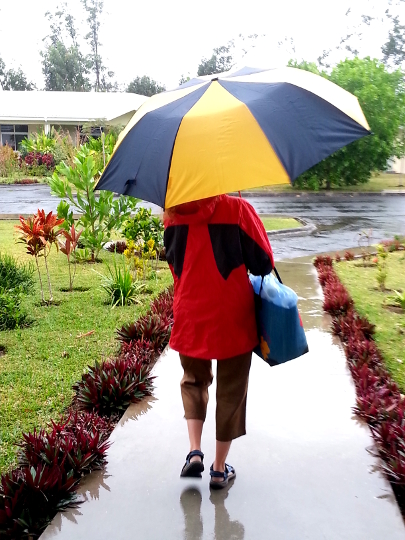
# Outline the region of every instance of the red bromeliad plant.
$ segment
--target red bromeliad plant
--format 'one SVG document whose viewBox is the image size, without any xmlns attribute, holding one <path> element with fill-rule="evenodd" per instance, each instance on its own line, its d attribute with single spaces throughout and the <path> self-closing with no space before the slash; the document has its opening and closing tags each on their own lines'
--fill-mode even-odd
<svg viewBox="0 0 405 540">
<path fill-rule="evenodd" d="M 150 366 L 146 366 L 137 360 L 114 359 L 97 364 L 93 367 L 89 366 L 88 372 L 82 375 L 82 380 L 73 386 L 76 394 L 75 403 L 80 410 L 92 411 L 109 416 L 122 414 L 130 404 L 151 393 L 153 377 L 150 376 Z"/>
<path fill-rule="evenodd" d="M 72 471 L 76 479 L 94 469 L 99 469 L 105 462 L 105 454 L 110 444 L 107 441 L 111 428 L 108 422 L 97 416 L 87 413 L 76 413 L 69 416 L 67 420 L 59 423 L 52 422 L 50 431 L 42 430 L 33 433 L 23 434 L 24 441 L 20 445 L 21 449 L 19 457 L 19 461 L 22 466 L 36 466 L 41 464 L 49 466 L 56 465 L 63 468 L 68 474 Z"/>
<path fill-rule="evenodd" d="M 70 231 L 62 230 L 62 235 L 66 238 L 64 243 L 59 240 L 59 245 L 61 252 L 67 256 L 69 271 L 69 275 L 70 291 L 74 290 L 73 289 L 73 284 L 76 273 L 76 257 L 74 257 L 74 266 L 73 277 L 71 270 L 71 263 L 70 258 L 73 253 L 74 256 L 78 243 L 79 239 L 83 231 L 77 232 L 75 229 L 74 224 L 71 225 Z"/>
<path fill-rule="evenodd" d="M 160 314 L 152 313 L 143 316 L 133 323 L 128 324 L 123 326 L 117 330 L 117 339 L 120 341 L 129 343 L 133 341 L 142 340 L 146 340 L 152 343 L 155 353 L 159 354 L 164 348 L 169 341 L 172 324 L 172 318 L 165 313 Z"/>
<path fill-rule="evenodd" d="M 153 345 L 150 341 L 146 340 L 136 340 L 128 343 L 122 341 L 119 356 L 120 360 L 130 361 L 134 361 L 138 360 L 145 365 L 149 364 L 155 359 L 156 355 L 155 350 Z"/>
<path fill-rule="evenodd" d="M 9 538 L 14 540 L 18 538 L 29 538 L 38 537 L 54 517 L 57 512 L 76 504 L 75 492 L 78 480 L 74 478 L 72 473 L 67 474 L 62 468 L 55 465 L 49 467 L 41 464 L 35 467 L 23 467 L 2 476 L 0 480 L 0 538 Z"/>
<path fill-rule="evenodd" d="M 345 260 L 348 261 L 354 260 L 355 256 L 355 254 L 354 253 L 350 251 L 346 251 L 344 255 Z"/>
</svg>

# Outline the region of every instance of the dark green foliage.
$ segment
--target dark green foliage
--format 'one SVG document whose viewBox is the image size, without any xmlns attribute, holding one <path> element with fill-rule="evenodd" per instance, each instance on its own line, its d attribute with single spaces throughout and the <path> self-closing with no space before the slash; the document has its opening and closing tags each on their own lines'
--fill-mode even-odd
<svg viewBox="0 0 405 540">
<path fill-rule="evenodd" d="M 92 88 L 89 80 L 90 64 L 89 59 L 81 53 L 77 38 L 78 37 L 74 18 L 68 11 L 67 2 L 57 7 L 57 11 L 53 15 L 48 11 L 46 15 L 50 24 L 50 34 L 45 43 L 45 50 L 41 52 L 42 60 L 42 70 L 45 77 L 45 90 L 60 91 L 88 91 Z"/>
<path fill-rule="evenodd" d="M 394 17 L 388 13 L 388 17 L 392 20 L 392 26 L 389 33 L 388 41 L 382 46 L 383 58 L 384 62 L 391 62 L 397 66 L 403 64 L 405 57 L 405 25 L 400 24 L 399 16 Z"/>
<path fill-rule="evenodd" d="M 145 76 L 139 77 L 139 76 L 134 79 L 129 84 L 126 90 L 126 92 L 139 94 L 150 97 L 151 96 L 162 92 L 166 90 L 165 86 L 152 79 L 148 76 L 144 75 Z"/>
<path fill-rule="evenodd" d="M 21 328 L 27 326 L 32 322 L 25 310 L 21 306 L 22 295 L 21 292 L 14 290 L 0 289 L 0 331 L 5 330 L 12 330 L 16 328 Z"/>
<path fill-rule="evenodd" d="M 399 134 L 404 121 L 404 109 L 405 95 L 402 71 L 388 71 L 379 60 L 354 58 L 343 61 L 333 68 L 330 74 L 323 72 L 319 72 L 322 76 L 353 94 L 357 97 L 370 126 L 373 135 L 359 140 L 345 147 L 302 174 L 294 183 L 295 187 L 313 189 L 330 188 L 334 186 L 354 185 L 360 183 L 366 183 L 370 178 L 373 171 L 386 170 L 388 160 L 393 156 L 400 156 L 403 151 L 403 141 Z M 316 73 L 317 67 L 307 62 L 298 63 L 289 62 L 295 67 Z"/>
<path fill-rule="evenodd" d="M 140 240 L 147 242 L 151 239 L 155 241 L 155 246 L 160 247 L 163 243 L 163 239 L 164 227 L 162 222 L 159 217 L 154 217 L 151 210 L 142 207 L 137 209 L 135 215 L 126 221 L 123 229 L 123 233 L 126 239 L 136 242 Z"/>
<path fill-rule="evenodd" d="M 104 277 L 101 285 L 108 295 L 109 302 L 113 308 L 118 305 L 122 306 L 131 304 L 138 301 L 138 296 L 145 287 L 145 283 L 137 283 L 133 278 L 130 270 L 125 263 L 125 259 L 123 259 L 123 265 L 117 264 L 116 257 L 113 260 L 113 266 L 106 265 L 109 273 L 110 274 Z"/>
<path fill-rule="evenodd" d="M 209 75 L 219 73 L 230 70 L 234 63 L 232 54 L 232 50 L 234 47 L 234 42 L 230 41 L 226 46 L 222 46 L 213 49 L 213 55 L 208 59 L 204 57 L 199 65 L 197 74 L 200 76 Z"/>
<path fill-rule="evenodd" d="M 34 283 L 33 273 L 36 271 L 32 263 L 24 264 L 19 262 L 12 256 L 0 253 L 0 290 L 5 289 L 17 289 L 23 293 L 28 294 L 32 292 Z"/>
<path fill-rule="evenodd" d="M 16 69 L 6 69 L 5 62 L 0 58 L 0 86 L 3 90 L 26 91 L 34 90 L 35 88 L 34 83 L 28 81 L 26 76 L 21 68 Z"/>
</svg>

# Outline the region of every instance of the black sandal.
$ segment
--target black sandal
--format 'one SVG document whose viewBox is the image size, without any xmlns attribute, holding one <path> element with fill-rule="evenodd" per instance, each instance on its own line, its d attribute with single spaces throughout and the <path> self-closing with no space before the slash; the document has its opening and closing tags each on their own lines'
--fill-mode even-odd
<svg viewBox="0 0 405 540">
<path fill-rule="evenodd" d="M 221 489 L 225 488 L 228 484 L 228 482 L 236 477 L 236 471 L 232 466 L 225 463 L 225 471 L 223 472 L 213 470 L 213 464 L 210 468 L 210 474 L 211 478 L 209 486 L 213 489 Z M 223 481 L 213 481 L 212 478 L 223 478 Z"/>
<path fill-rule="evenodd" d="M 204 470 L 204 463 L 203 465 L 204 454 L 199 450 L 192 450 L 186 457 L 186 462 L 181 472 L 180 477 L 200 477 L 201 479 L 201 474 Z M 201 461 L 190 461 L 190 459 L 195 456 L 199 456 L 201 459 Z"/>
</svg>

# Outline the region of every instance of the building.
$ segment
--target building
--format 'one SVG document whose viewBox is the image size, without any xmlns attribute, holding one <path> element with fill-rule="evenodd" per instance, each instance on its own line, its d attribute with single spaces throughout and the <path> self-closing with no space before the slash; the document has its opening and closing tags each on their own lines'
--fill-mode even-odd
<svg viewBox="0 0 405 540">
<path fill-rule="evenodd" d="M 48 134 L 52 126 L 69 132 L 74 142 L 83 124 L 93 123 L 99 120 L 114 125 L 126 125 L 134 113 L 148 98 L 144 96 L 132 93 L 76 92 L 32 91 L 0 91 L 0 145 L 8 144 L 16 150 L 20 141 L 34 132 L 43 130 Z"/>
</svg>

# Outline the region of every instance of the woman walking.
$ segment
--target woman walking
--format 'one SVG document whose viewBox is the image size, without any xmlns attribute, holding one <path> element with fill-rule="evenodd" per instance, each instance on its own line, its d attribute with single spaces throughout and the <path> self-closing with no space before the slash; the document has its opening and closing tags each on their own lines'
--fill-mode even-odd
<svg viewBox="0 0 405 540">
<path fill-rule="evenodd" d="M 208 389 L 213 379 L 211 360 L 217 358 L 216 455 L 210 470 L 210 487 L 221 490 L 236 475 L 235 470 L 226 460 L 232 441 L 246 433 L 245 423 L 247 390 L 252 351 L 258 343 L 253 290 L 248 278 L 247 270 L 256 275 L 265 275 L 270 273 L 274 265 L 272 250 L 263 224 L 251 205 L 242 199 L 224 195 L 180 205 L 165 212 L 165 237 L 166 257 L 174 277 L 174 324 L 169 345 L 179 353 L 184 373 L 181 383 L 181 391 L 190 442 L 190 450 L 181 473 L 182 477 L 200 477 L 204 469 L 201 439 L 208 401 Z"/>
</svg>

